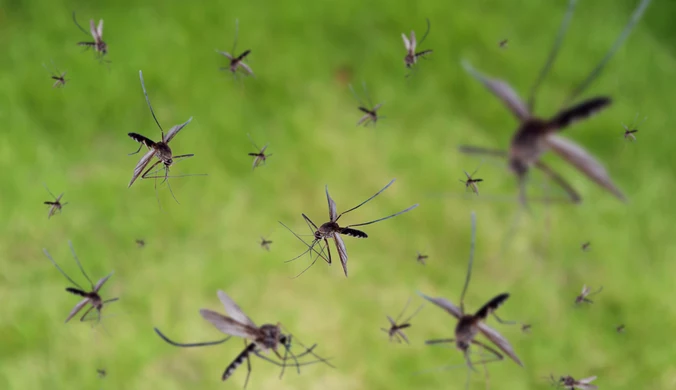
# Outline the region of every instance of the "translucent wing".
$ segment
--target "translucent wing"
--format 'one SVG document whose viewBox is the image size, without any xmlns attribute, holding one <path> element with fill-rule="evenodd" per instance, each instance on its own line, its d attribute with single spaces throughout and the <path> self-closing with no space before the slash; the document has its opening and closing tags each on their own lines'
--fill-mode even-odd
<svg viewBox="0 0 676 390">
<path fill-rule="evenodd" d="M 89 302 L 89 298 L 85 298 L 76 305 L 72 310 L 65 321 L 66 323 L 80 311 L 81 311 L 84 306 Z"/>
<path fill-rule="evenodd" d="M 385 103 L 380 103 L 375 106 L 374 107 L 372 110 L 374 112 L 375 112 Z"/>
<path fill-rule="evenodd" d="M 95 23 L 93 19 L 91 19 L 90 22 L 90 32 L 92 36 L 95 40 L 98 40 L 98 36 L 96 27 Z"/>
<path fill-rule="evenodd" d="M 169 143 L 176 135 L 176 134 L 186 126 L 192 121 L 193 117 L 190 117 L 185 123 L 178 125 L 175 126 L 170 129 L 165 136 L 163 140 L 165 143 Z"/>
<path fill-rule="evenodd" d="M 226 52 L 220 51 L 217 50 L 217 52 L 221 54 L 230 60 L 234 59 L 233 58 L 233 57 L 230 53 Z"/>
<path fill-rule="evenodd" d="M 361 125 L 362 124 L 370 118 L 370 114 L 366 114 L 357 122 L 357 126 Z"/>
<path fill-rule="evenodd" d="M 581 294 L 585 295 L 589 294 L 589 290 L 591 290 L 585 285 L 584 284 L 581 292 Z"/>
<path fill-rule="evenodd" d="M 459 307 L 456 306 L 449 301 L 444 298 L 438 297 L 440 298 L 434 298 L 430 297 L 418 292 L 418 294 L 427 300 L 431 302 L 445 310 L 450 314 L 459 319 L 461 318 L 463 314 Z"/>
<path fill-rule="evenodd" d="M 219 290 L 218 292 L 218 296 L 224 307 L 227 313 L 236 321 L 241 323 L 252 327 L 257 328 L 254 322 L 247 316 L 243 312 L 239 306 L 223 291 Z"/>
<path fill-rule="evenodd" d="M 252 70 L 248 65 L 243 62 L 239 62 L 238 64 L 240 68 L 244 69 L 246 73 L 253 76 L 254 74 Z"/>
<path fill-rule="evenodd" d="M 99 22 L 98 26 L 96 32 L 97 30 L 98 39 L 102 39 L 103 25 L 104 22 L 102 18 Z"/>
<path fill-rule="evenodd" d="M 408 38 L 405 33 L 402 33 L 402 37 L 405 45 L 406 50 L 409 51 L 410 51 L 411 44 Z"/>
<path fill-rule="evenodd" d="M 415 52 L 416 48 L 417 45 L 415 32 L 412 29 L 410 37 L 410 40 L 411 52 Z"/>
<path fill-rule="evenodd" d="M 521 366 L 524 365 L 516 355 L 510 343 L 499 333 L 481 321 L 478 326 L 481 333 L 500 349 L 517 363 Z"/>
<path fill-rule="evenodd" d="M 128 186 L 128 189 L 132 185 L 148 164 L 152 158 L 155 154 L 155 150 L 151 149 L 143 156 L 136 166 L 131 180 Z"/>
<path fill-rule="evenodd" d="M 94 288 L 94 292 L 98 292 L 100 289 L 113 274 L 115 272 L 111 272 L 110 274 L 103 278 L 99 280 L 96 284 Z"/>
<path fill-rule="evenodd" d="M 338 217 L 336 209 L 336 205 L 332 198 L 330 196 L 328 190 L 328 185 L 325 185 L 325 190 L 327 198 L 329 210 L 329 217 L 331 222 L 335 221 Z"/>
<path fill-rule="evenodd" d="M 342 266 L 346 277 L 348 276 L 347 265 L 348 257 L 346 248 L 344 243 L 342 239 L 339 234 L 340 233 L 334 233 L 333 235 L 339 256 L 341 263 Z"/>
<path fill-rule="evenodd" d="M 255 338 L 255 332 L 248 326 L 240 323 L 231 318 L 207 309 L 200 309 L 200 313 L 202 317 L 211 323 L 222 332 L 229 335 L 245 338 Z"/>
<path fill-rule="evenodd" d="M 578 382 L 585 384 L 587 384 L 593 381 L 597 378 L 597 376 L 594 376 L 579 380 Z"/>
</svg>

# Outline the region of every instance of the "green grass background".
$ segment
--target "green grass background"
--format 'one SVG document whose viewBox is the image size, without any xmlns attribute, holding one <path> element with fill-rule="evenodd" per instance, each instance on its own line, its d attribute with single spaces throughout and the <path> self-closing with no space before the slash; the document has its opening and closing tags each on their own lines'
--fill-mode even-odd
<svg viewBox="0 0 676 390">
<path fill-rule="evenodd" d="M 318 1 L 166 2 L 162 1 L 70 2 L 1 0 L 0 5 L 0 181 L 0 389 L 241 389 L 244 368 L 223 384 L 219 376 L 243 346 L 238 339 L 218 347 L 179 349 L 165 344 L 151 331 L 154 325 L 178 341 L 214 340 L 221 334 L 198 315 L 200 307 L 223 311 L 215 292 L 223 288 L 258 324 L 280 321 L 307 344 L 320 342 L 318 353 L 332 357 L 337 370 L 318 364 L 278 380 L 278 369 L 256 359 L 249 389 L 463 389 L 466 370 L 418 372 L 464 362 L 458 350 L 423 345 L 426 338 L 451 337 L 455 321 L 439 309 L 427 304 L 408 332 L 412 345 L 390 344 L 381 329 L 412 295 L 413 306 L 422 303 L 415 291 L 459 301 L 469 248 L 470 210 L 478 212 L 478 243 L 473 278 L 465 304 L 473 311 L 500 291 L 512 294 L 500 311 L 503 318 L 532 324 L 532 334 L 488 320 L 511 341 L 526 367 L 522 369 L 510 361 L 490 365 L 490 387 L 506 389 L 546 388 L 548 375 L 599 376 L 596 382 L 603 389 L 670 389 L 676 387 L 676 352 L 672 340 L 676 323 L 674 214 L 673 103 L 676 99 L 676 36 L 670 16 L 676 12 L 676 4 L 655 0 L 633 34 L 585 96 L 609 94 L 615 103 L 601 114 L 565 131 L 601 159 L 631 201 L 624 205 L 553 156 L 546 157 L 585 197 L 581 206 L 534 206 L 513 231 L 516 203 L 489 202 L 490 195 L 516 194 L 515 181 L 499 162 L 482 164 L 479 174 L 484 180 L 478 200 L 466 195 L 458 180 L 482 161 L 456 152 L 459 143 L 505 148 L 516 125 L 510 114 L 459 66 L 463 57 L 484 72 L 506 79 L 524 96 L 544 61 L 566 7 L 566 1 Z M 559 60 L 540 92 L 537 112 L 549 116 L 610 47 L 635 5 L 635 0 L 581 1 Z M 345 222 L 365 222 L 420 202 L 416 211 L 367 228 L 368 240 L 347 239 L 350 277 L 346 280 L 338 264 L 319 263 L 298 279 L 291 279 L 307 265 L 307 258 L 285 265 L 303 247 L 278 221 L 305 233 L 301 212 L 322 223 L 327 216 L 324 184 L 328 184 L 340 210 L 353 206 L 393 179 L 397 182 L 368 206 L 346 217 Z M 159 139 L 139 86 L 138 69 L 143 70 L 149 95 L 164 128 L 195 118 L 172 142 L 174 153 L 196 153 L 196 157 L 171 168 L 175 174 L 206 173 L 210 176 L 171 180 L 180 205 L 173 202 L 165 186 L 159 187 L 160 211 L 151 181 L 140 180 L 126 188 L 139 156 L 127 157 L 137 146 L 125 133 L 132 131 Z M 106 310 L 105 329 L 63 320 L 77 299 L 63 291 L 67 283 L 42 254 L 43 247 L 78 281 L 82 280 L 68 251 L 69 238 L 93 279 L 115 271 L 103 294 L 122 298 Z M 236 17 L 240 22 L 240 49 L 253 49 L 249 62 L 258 77 L 240 83 L 218 69 L 225 61 L 213 49 L 230 50 Z M 89 18 L 105 19 L 104 37 L 109 45 L 109 69 L 74 44 L 85 38 L 71 22 L 72 9 L 85 26 Z M 424 47 L 436 50 L 411 79 L 405 79 L 401 33 L 415 29 L 421 37 L 428 16 L 433 28 Z M 366 81 L 373 99 L 386 102 L 377 129 L 354 127 L 360 115 L 346 84 Z M 266 166 L 252 172 L 247 133 L 274 154 Z M 71 79 L 64 89 L 55 89 L 41 64 L 52 59 Z M 575 308 L 572 303 L 584 284 L 605 287 L 592 306 Z M 43 182 L 70 204 L 48 221 Z M 633 144 L 624 143 L 621 122 L 631 122 L 636 112 L 648 117 Z M 275 241 L 269 254 L 257 245 L 261 234 Z M 415 262 L 416 250 L 430 255 L 427 267 Z M 484 388 L 484 375 L 472 375 L 471 388 Z M 95 369 L 106 368 L 108 376 L 99 380 Z M 584 241 L 592 241 L 589 253 L 579 250 Z M 507 50 L 498 48 L 499 40 L 510 39 Z M 614 331 L 620 323 L 627 324 L 624 335 Z M 146 239 L 145 248 L 136 247 L 136 238 Z"/>
</svg>

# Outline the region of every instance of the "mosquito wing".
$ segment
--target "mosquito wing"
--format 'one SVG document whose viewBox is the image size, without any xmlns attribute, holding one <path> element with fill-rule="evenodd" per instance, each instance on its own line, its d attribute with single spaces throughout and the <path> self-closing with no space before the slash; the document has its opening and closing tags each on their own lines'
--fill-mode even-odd
<svg viewBox="0 0 676 390">
<path fill-rule="evenodd" d="M 622 193 L 613 183 L 604 167 L 588 152 L 578 145 L 571 141 L 553 134 L 547 137 L 546 141 L 553 151 L 570 163 L 596 183 L 613 193 L 616 197 L 623 201 L 627 201 L 625 197 Z"/>
<path fill-rule="evenodd" d="M 231 317 L 233 319 L 238 322 L 254 328 L 258 328 L 255 324 L 249 317 L 245 315 L 241 309 L 226 293 L 219 289 L 218 294 L 219 300 L 221 301 L 226 311 Z"/>
<path fill-rule="evenodd" d="M 335 203 L 331 197 L 330 196 L 328 190 L 328 185 L 325 185 L 325 190 L 327 198 L 329 210 L 329 215 L 330 221 L 334 222 L 338 217 L 336 209 L 337 208 Z"/>
<path fill-rule="evenodd" d="M 99 40 L 95 23 L 93 19 L 91 19 L 90 22 L 90 32 L 95 41 L 97 41 Z"/>
<path fill-rule="evenodd" d="M 103 19 L 100 19 L 98 26 L 96 30 L 97 34 L 99 40 L 102 40 L 103 27 L 103 23 L 104 23 Z"/>
<path fill-rule="evenodd" d="M 412 53 L 415 53 L 416 48 L 417 44 L 416 38 L 415 31 L 412 30 L 410 36 L 410 49 Z"/>
<path fill-rule="evenodd" d="M 176 134 L 186 126 L 192 121 L 193 117 L 190 117 L 185 123 L 178 125 L 175 126 L 170 129 L 165 136 L 163 140 L 165 143 L 169 143 L 176 135 Z"/>
<path fill-rule="evenodd" d="M 254 74 L 252 70 L 248 65 L 243 62 L 239 61 L 238 66 L 244 70 L 247 74 L 253 76 Z"/>
<path fill-rule="evenodd" d="M 153 149 L 151 149 L 143 156 L 136 166 L 131 180 L 128 186 L 128 189 L 132 185 L 148 164 L 152 158 L 155 154 L 156 151 Z"/>
<path fill-rule="evenodd" d="M 588 384 L 593 381 L 597 378 L 597 376 L 593 376 L 588 378 L 582 379 L 578 381 L 579 383 Z"/>
<path fill-rule="evenodd" d="M 405 33 L 402 33 L 402 37 L 405 45 L 406 50 L 410 52 L 411 50 L 411 43 Z"/>
<path fill-rule="evenodd" d="M 98 292 L 100 289 L 107 281 L 113 274 L 115 272 L 112 272 L 105 277 L 99 280 L 96 284 L 94 288 L 94 292 Z"/>
<path fill-rule="evenodd" d="M 200 313 L 202 317 L 213 324 L 217 329 L 226 334 L 239 337 L 252 339 L 256 337 L 256 328 L 252 328 L 249 326 L 240 323 L 231 318 L 207 309 L 200 309 Z"/>
<path fill-rule="evenodd" d="M 478 325 L 479 329 L 483 335 L 487 338 L 501 350 L 521 366 L 524 365 L 516 355 L 511 345 L 501 334 L 481 321 Z"/>
<path fill-rule="evenodd" d="M 221 54 L 230 60 L 233 60 L 233 56 L 230 53 L 217 50 L 217 52 Z"/>
<path fill-rule="evenodd" d="M 582 295 L 588 295 L 590 291 L 590 289 L 585 285 L 584 284 L 581 292 Z"/>
<path fill-rule="evenodd" d="M 84 306 L 89 302 L 89 298 L 85 298 L 76 305 L 72 310 L 65 321 L 66 323 L 71 320 L 71 318 L 75 316 L 79 311 L 81 311 Z"/>
<path fill-rule="evenodd" d="M 344 243 L 339 233 L 333 233 L 333 235 L 339 256 L 346 278 L 348 275 L 347 264 L 348 258 L 347 251 Z"/>
<path fill-rule="evenodd" d="M 430 297 L 418 292 L 418 294 L 427 300 L 431 302 L 445 310 L 450 314 L 459 319 L 461 318 L 463 314 L 459 307 L 456 306 L 452 303 L 444 298 L 439 297 L 435 298 Z"/>
<path fill-rule="evenodd" d="M 371 116 L 370 114 L 366 114 L 357 122 L 357 126 L 359 126 L 365 122 L 365 121 L 369 120 Z"/>
</svg>

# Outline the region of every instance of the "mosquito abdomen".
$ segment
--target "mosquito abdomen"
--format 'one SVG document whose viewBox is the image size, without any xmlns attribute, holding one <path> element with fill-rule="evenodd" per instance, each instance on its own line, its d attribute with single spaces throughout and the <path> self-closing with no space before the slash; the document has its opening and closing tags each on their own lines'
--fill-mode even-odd
<svg viewBox="0 0 676 390">
<path fill-rule="evenodd" d="M 81 290 L 75 288 L 69 287 L 65 289 L 67 290 L 66 291 L 79 296 L 86 297 L 87 295 L 87 293 Z"/>
<path fill-rule="evenodd" d="M 342 234 L 358 238 L 366 238 L 369 236 L 364 232 L 356 229 L 348 228 L 341 228 L 339 231 L 340 234 Z"/>
<path fill-rule="evenodd" d="M 248 356 L 251 353 L 255 350 L 257 344 L 251 343 L 238 355 L 235 359 L 225 370 L 222 376 L 222 380 L 225 381 L 231 376 L 238 366 L 240 366 Z"/>
</svg>

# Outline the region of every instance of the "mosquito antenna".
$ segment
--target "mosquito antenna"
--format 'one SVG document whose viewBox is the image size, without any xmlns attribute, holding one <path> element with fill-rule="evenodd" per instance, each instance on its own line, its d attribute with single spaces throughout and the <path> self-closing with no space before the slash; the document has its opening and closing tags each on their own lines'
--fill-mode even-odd
<svg viewBox="0 0 676 390">
<path fill-rule="evenodd" d="M 43 252 L 46 256 L 59 271 L 61 274 L 75 286 L 79 288 L 81 290 L 85 290 L 66 274 L 58 265 L 53 259 L 51 256 L 45 248 L 43 248 Z"/>
<path fill-rule="evenodd" d="M 461 295 L 460 301 L 460 305 L 461 313 L 465 314 L 464 307 L 464 299 L 470 280 L 476 242 L 476 215 L 473 210 L 471 213 L 471 234 L 470 253 L 468 265 L 468 269 L 464 286 Z"/>
<path fill-rule="evenodd" d="M 72 254 L 78 266 L 82 273 L 88 281 L 89 281 L 92 288 L 92 292 L 94 289 L 94 285 L 93 283 L 84 270 L 74 250 L 72 243 L 73 242 L 69 240 L 69 246 Z"/>
<path fill-rule="evenodd" d="M 348 213 L 360 207 L 368 202 L 374 198 L 385 190 L 392 184 L 393 184 L 396 179 L 392 179 L 387 185 L 372 196 L 358 205 L 348 210 L 341 213 L 340 213 L 336 219 L 336 221 L 343 215 Z"/>
<path fill-rule="evenodd" d="M 313 240 L 313 241 L 311 245 L 306 242 L 297 234 L 287 226 L 280 221 L 278 221 L 280 224 L 288 230 L 307 247 L 308 247 L 308 249 L 300 255 L 290 260 L 284 261 L 286 262 L 290 262 L 295 260 L 299 258 L 308 252 L 312 250 L 313 250 L 314 246 L 319 240 Z M 320 254 L 315 249 L 314 252 Z"/>
<path fill-rule="evenodd" d="M 153 117 L 153 118 L 160 129 L 161 130 L 162 138 L 160 139 L 164 140 L 164 134 L 163 129 L 158 120 L 156 117 L 150 102 L 144 83 L 143 75 L 141 70 L 139 70 L 139 73 L 143 91 L 146 100 L 149 108 Z"/>
<path fill-rule="evenodd" d="M 425 40 L 430 32 L 431 26 L 430 20 L 427 18 L 426 17 L 427 29 L 423 37 L 420 42 L 418 42 L 417 46 L 422 46 L 422 44 Z"/>
<path fill-rule="evenodd" d="M 641 0 L 641 2 L 634 11 L 629 21 L 620 35 L 606 55 L 583 82 L 575 89 L 568 99 L 564 102 L 564 106 L 575 99 L 578 95 L 582 93 L 601 72 L 607 63 L 627 38 L 634 26 L 641 18 L 645 10 L 652 0 Z"/>
<path fill-rule="evenodd" d="M 73 20 L 76 25 L 85 35 L 89 36 L 91 34 L 84 29 L 80 26 L 76 19 L 76 13 L 77 12 L 73 11 L 72 16 Z"/>
<path fill-rule="evenodd" d="M 401 312 L 396 318 L 395 323 L 398 323 L 400 318 L 401 318 L 409 305 L 411 300 L 411 298 L 409 297 L 406 304 Z M 404 322 L 406 322 L 405 320 Z"/>
<path fill-rule="evenodd" d="M 347 225 L 346 228 L 348 227 L 352 227 L 363 226 L 379 222 L 399 215 L 409 211 L 419 206 L 419 204 L 415 204 L 404 210 L 391 215 L 386 217 L 371 221 L 363 223 Z"/>
<path fill-rule="evenodd" d="M 560 26 L 556 39 L 545 64 L 531 89 L 528 101 L 528 110 L 532 111 L 534 107 L 535 94 L 538 88 L 550 70 L 561 46 L 573 15 L 577 0 L 569 0 L 568 7 Z"/>
<path fill-rule="evenodd" d="M 308 354 L 310 354 L 315 357 L 318 361 L 308 362 L 304 363 L 299 365 L 305 365 L 317 363 L 322 362 L 333 368 L 336 368 L 327 361 L 331 358 L 323 358 L 314 353 L 314 349 L 316 348 L 317 344 L 312 345 L 310 348 L 306 347 L 296 336 L 294 339 L 298 345 L 300 345 L 306 351 L 296 356 L 298 358 L 302 357 Z"/>
</svg>

